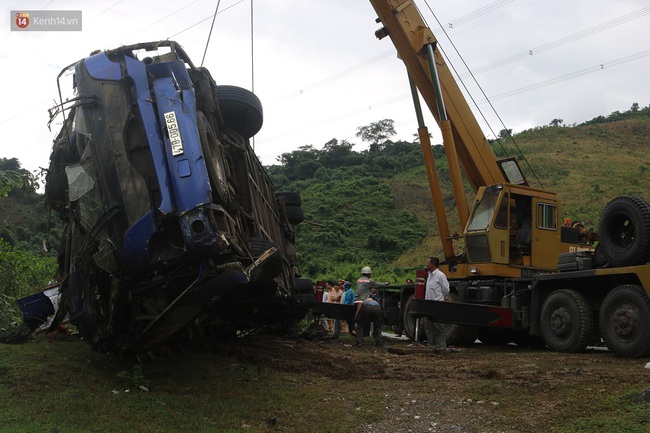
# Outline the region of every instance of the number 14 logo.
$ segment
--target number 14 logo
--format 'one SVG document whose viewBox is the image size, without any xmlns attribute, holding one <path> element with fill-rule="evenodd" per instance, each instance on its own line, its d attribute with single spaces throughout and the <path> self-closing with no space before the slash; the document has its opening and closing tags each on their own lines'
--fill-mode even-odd
<svg viewBox="0 0 650 433">
<path fill-rule="evenodd" d="M 30 21 L 29 14 L 25 12 L 21 13 L 22 12 L 17 12 L 19 13 L 16 13 L 15 23 L 17 27 L 23 29 L 28 27 L 30 23 Z"/>
</svg>

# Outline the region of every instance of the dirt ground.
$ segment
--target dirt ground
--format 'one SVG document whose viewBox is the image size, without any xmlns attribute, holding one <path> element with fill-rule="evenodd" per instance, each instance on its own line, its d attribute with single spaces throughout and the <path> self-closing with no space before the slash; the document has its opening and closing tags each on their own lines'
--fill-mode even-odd
<svg viewBox="0 0 650 433">
<path fill-rule="evenodd" d="M 285 371 L 311 372 L 336 381 L 349 378 L 368 388 L 368 392 L 384 393 L 384 410 L 374 423 L 359 427 L 359 433 L 442 432 L 515 432 L 519 433 L 549 431 L 581 417 L 589 417 L 594 408 L 609 397 L 618 395 L 631 388 L 650 389 L 650 359 L 619 359 L 605 349 L 593 348 L 582 354 L 567 354 L 509 346 L 486 346 L 479 343 L 460 348 L 458 352 L 439 356 L 407 340 L 385 336 L 383 347 L 375 347 L 370 336 L 362 347 L 353 346 L 351 337 L 347 335 L 337 340 L 326 337 L 314 340 L 300 339 L 280 339 L 276 337 L 257 337 L 238 347 L 239 355 L 245 361 L 262 364 L 267 368 Z"/>
</svg>

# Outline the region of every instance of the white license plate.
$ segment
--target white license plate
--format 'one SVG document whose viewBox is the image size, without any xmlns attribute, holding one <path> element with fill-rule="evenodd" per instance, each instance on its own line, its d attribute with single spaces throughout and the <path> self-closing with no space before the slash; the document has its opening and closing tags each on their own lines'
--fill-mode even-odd
<svg viewBox="0 0 650 433">
<path fill-rule="evenodd" d="M 165 121 L 168 134 L 171 146 L 172 155 L 175 156 L 183 154 L 183 146 L 181 136 L 176 117 L 175 112 L 171 111 L 164 114 Z"/>
</svg>

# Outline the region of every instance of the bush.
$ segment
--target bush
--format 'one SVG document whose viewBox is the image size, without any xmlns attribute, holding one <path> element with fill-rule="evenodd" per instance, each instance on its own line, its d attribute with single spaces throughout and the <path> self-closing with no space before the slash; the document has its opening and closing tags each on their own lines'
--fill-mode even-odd
<svg viewBox="0 0 650 433">
<path fill-rule="evenodd" d="M 26 325 L 23 320 L 22 314 L 15 298 L 6 295 L 0 294 L 0 343 L 9 344 L 13 344 L 22 342 L 28 339 L 31 333 L 30 329 Z"/>
<path fill-rule="evenodd" d="M 0 239 L 0 293 L 16 298 L 20 298 L 35 293 L 48 284 L 48 282 L 55 274 L 57 266 L 55 258 L 50 256 L 42 257 L 29 252 L 18 249 L 11 246 Z"/>
</svg>

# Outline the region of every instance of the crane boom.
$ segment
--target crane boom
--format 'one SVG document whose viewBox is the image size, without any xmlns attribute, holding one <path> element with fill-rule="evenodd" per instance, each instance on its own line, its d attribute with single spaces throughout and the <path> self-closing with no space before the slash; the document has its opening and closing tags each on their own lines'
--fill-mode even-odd
<svg viewBox="0 0 650 433">
<path fill-rule="evenodd" d="M 483 186 L 507 182 L 500 168 L 496 158 L 468 104 L 445 61 L 436 49 L 434 55 L 447 116 L 450 122 L 455 152 L 451 152 L 447 149 L 447 154 L 457 154 L 460 163 L 474 191 Z M 404 62 L 409 73 L 435 119 L 440 123 L 441 120 L 433 84 L 428 65 L 425 46 L 437 44 L 437 40 L 425 23 L 413 0 L 370 0 L 378 16 L 378 20 L 384 27 L 375 33 L 379 39 L 389 36 L 397 50 L 399 56 Z"/>
</svg>

